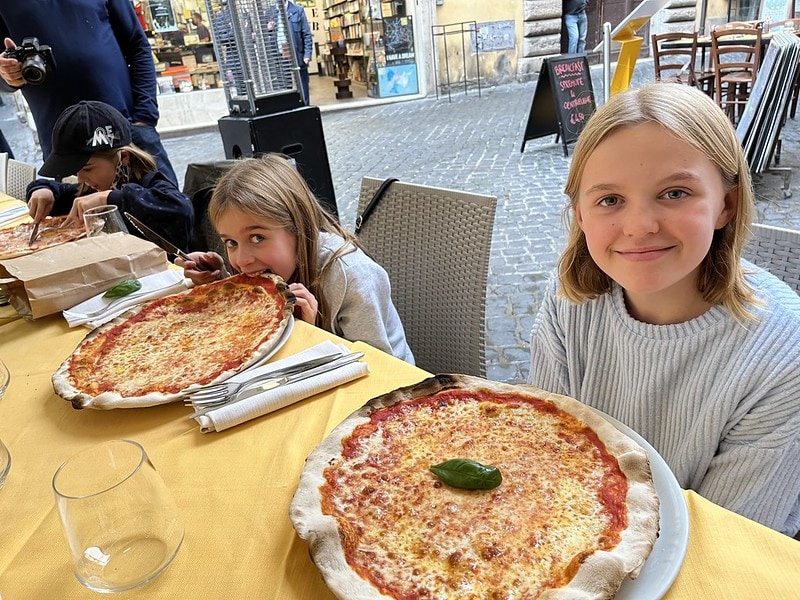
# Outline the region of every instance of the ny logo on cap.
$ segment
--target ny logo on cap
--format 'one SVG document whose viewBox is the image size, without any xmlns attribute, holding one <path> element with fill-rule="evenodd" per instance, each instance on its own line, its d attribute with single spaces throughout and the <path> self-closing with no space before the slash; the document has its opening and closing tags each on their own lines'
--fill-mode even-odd
<svg viewBox="0 0 800 600">
<path fill-rule="evenodd" d="M 113 142 L 116 137 L 112 125 L 104 125 L 96 128 L 91 139 L 88 141 L 87 145 L 91 147 L 98 147 L 100 146 L 113 147 Z"/>
</svg>

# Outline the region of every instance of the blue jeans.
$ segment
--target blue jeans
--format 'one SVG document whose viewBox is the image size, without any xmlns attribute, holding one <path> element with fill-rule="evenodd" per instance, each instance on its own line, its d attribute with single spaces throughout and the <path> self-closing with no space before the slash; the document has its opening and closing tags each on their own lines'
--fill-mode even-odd
<svg viewBox="0 0 800 600">
<path fill-rule="evenodd" d="M 578 14 L 570 14 L 564 15 L 564 20 L 568 36 L 568 53 L 573 54 L 581 54 L 585 53 L 585 46 L 588 20 L 585 11 Z"/>
</svg>

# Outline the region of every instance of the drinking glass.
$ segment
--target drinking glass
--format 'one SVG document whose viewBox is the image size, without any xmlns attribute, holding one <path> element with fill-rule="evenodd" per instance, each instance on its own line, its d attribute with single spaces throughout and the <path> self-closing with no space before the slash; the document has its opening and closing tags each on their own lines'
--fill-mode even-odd
<svg viewBox="0 0 800 600">
<path fill-rule="evenodd" d="M 11 455 L 8 449 L 0 439 L 0 488 L 2 488 L 9 471 L 11 467 Z"/>
<path fill-rule="evenodd" d="M 10 372 L 5 364 L 0 359 L 0 399 L 2 399 L 10 383 Z"/>
<path fill-rule="evenodd" d="M 127 228 L 117 206 L 115 205 L 104 205 L 86 210 L 83 215 L 86 232 L 88 237 L 119 232 L 128 232 Z"/>
<path fill-rule="evenodd" d="M 173 499 L 142 446 L 133 440 L 112 440 L 87 449 L 71 457 L 58 468 L 52 482 L 61 523 L 71 552 L 73 571 L 80 583 L 92 590 L 100 592 L 118 592 L 135 588 L 152 580 L 164 571 L 176 556 L 184 538 L 184 526 Z"/>
</svg>

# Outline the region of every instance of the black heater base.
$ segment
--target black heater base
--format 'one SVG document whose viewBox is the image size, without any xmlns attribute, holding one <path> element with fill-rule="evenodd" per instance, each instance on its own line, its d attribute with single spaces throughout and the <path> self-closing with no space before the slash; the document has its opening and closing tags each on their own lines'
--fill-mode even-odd
<svg viewBox="0 0 800 600">
<path fill-rule="evenodd" d="M 231 159 L 256 156 L 270 152 L 282 153 L 294 159 L 301 174 L 324 208 L 338 220 L 338 213 L 319 108 L 314 105 L 284 112 L 254 117 L 240 117 L 224 116 L 218 122 L 226 158 Z"/>
</svg>

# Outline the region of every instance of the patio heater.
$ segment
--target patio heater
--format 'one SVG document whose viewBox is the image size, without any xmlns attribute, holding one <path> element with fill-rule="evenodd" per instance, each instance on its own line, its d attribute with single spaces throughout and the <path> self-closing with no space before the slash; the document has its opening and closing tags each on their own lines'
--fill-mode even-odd
<svg viewBox="0 0 800 600">
<path fill-rule="evenodd" d="M 229 113 L 217 121 L 227 159 L 256 156 L 269 152 L 279 152 L 290 156 L 323 207 L 338 219 L 338 214 L 319 108 L 315 106 L 305 106 L 297 64 L 283 0 L 205 0 L 211 26 L 213 42 Z"/>
</svg>

